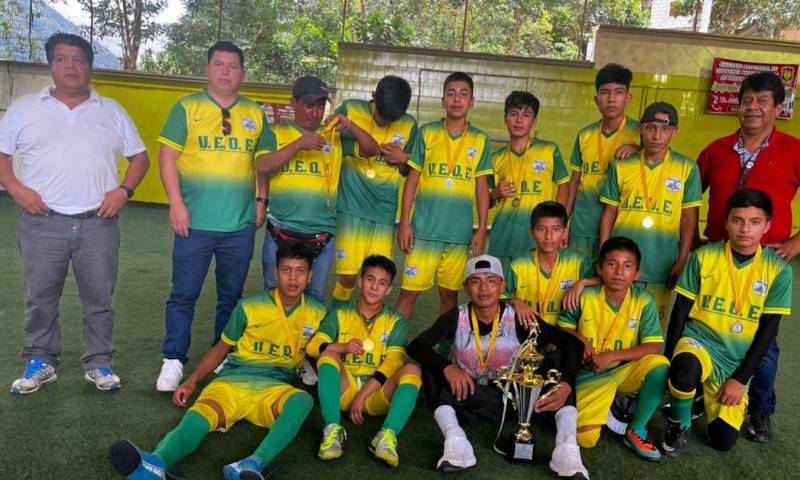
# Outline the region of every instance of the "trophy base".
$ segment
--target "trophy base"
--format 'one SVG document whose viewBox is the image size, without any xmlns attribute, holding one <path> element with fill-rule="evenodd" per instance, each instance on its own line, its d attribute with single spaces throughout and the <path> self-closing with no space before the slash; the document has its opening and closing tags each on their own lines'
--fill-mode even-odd
<svg viewBox="0 0 800 480">
<path fill-rule="evenodd" d="M 509 462 L 513 464 L 537 464 L 536 457 L 535 445 L 532 441 L 530 443 L 513 440 L 510 444 L 506 457 Z"/>
</svg>

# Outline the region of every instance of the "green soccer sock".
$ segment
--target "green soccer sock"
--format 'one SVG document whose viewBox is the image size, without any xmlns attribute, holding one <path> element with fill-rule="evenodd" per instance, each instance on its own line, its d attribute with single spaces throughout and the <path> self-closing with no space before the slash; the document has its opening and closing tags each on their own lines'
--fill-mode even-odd
<svg viewBox="0 0 800 480">
<path fill-rule="evenodd" d="M 167 469 L 171 468 L 182 459 L 193 452 L 200 444 L 205 436 L 212 430 L 208 420 L 198 413 L 191 410 L 186 413 L 177 427 L 167 434 L 164 438 L 158 445 L 154 453 L 161 457 L 164 461 Z"/>
<path fill-rule="evenodd" d="M 661 402 L 662 395 L 665 389 L 668 371 L 668 365 L 660 365 L 649 372 L 646 376 L 640 390 L 637 407 L 634 416 L 629 425 L 629 427 L 642 438 L 647 438 L 647 432 L 646 428 L 647 424 L 657 409 Z"/>
<path fill-rule="evenodd" d="M 419 386 L 412 383 L 400 383 L 392 397 L 388 414 L 382 426 L 383 429 L 391 429 L 396 435 L 400 434 L 416 405 L 417 398 L 419 391 Z"/>
<path fill-rule="evenodd" d="M 321 412 L 325 426 L 332 423 L 341 424 L 340 401 L 340 373 L 338 368 L 331 363 L 324 361 L 318 364 L 318 392 Z"/>
<path fill-rule="evenodd" d="M 305 420 L 313 407 L 313 398 L 307 392 L 298 392 L 291 395 L 285 402 L 282 410 L 264 439 L 255 450 L 254 455 L 258 457 L 267 465 L 295 438 Z"/>
<path fill-rule="evenodd" d="M 670 394 L 669 398 L 670 404 L 669 415 L 672 419 L 680 421 L 682 427 L 687 427 L 691 426 L 691 417 L 693 401 L 693 398 L 684 399 L 680 399 Z"/>
</svg>

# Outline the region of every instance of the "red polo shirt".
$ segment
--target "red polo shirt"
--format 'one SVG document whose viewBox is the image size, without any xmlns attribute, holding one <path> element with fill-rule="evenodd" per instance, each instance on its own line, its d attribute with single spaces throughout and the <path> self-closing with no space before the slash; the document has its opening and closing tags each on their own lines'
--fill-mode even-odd
<svg viewBox="0 0 800 480">
<path fill-rule="evenodd" d="M 800 139 L 774 129 L 768 141 L 769 145 L 760 152 L 754 165 L 745 182 L 745 187 L 762 190 L 770 196 L 773 204 L 773 215 L 771 228 L 762 240 L 763 244 L 786 240 L 791 236 L 792 216 L 791 203 L 800 184 Z M 739 155 L 734 148 L 738 143 L 739 130 L 732 135 L 718 139 L 705 148 L 697 160 L 700 173 L 703 191 L 710 188 L 709 209 L 705 234 L 711 242 L 727 238 L 725 226 L 725 212 L 727 199 L 736 191 L 742 170 Z"/>
</svg>

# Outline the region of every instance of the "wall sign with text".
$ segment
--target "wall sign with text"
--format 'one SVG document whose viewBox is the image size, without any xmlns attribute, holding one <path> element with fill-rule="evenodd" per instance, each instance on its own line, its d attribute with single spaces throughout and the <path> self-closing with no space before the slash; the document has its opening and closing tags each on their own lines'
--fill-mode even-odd
<svg viewBox="0 0 800 480">
<path fill-rule="evenodd" d="M 794 107 L 798 73 L 798 64 L 776 64 L 754 63 L 721 58 L 714 58 L 711 75 L 712 81 L 709 94 L 709 101 L 708 112 L 714 114 L 738 114 L 739 110 L 738 93 L 742 80 L 750 74 L 765 71 L 771 71 L 777 74 L 783 81 L 786 88 L 786 97 L 783 111 L 779 118 L 786 119 L 792 118 Z"/>
</svg>

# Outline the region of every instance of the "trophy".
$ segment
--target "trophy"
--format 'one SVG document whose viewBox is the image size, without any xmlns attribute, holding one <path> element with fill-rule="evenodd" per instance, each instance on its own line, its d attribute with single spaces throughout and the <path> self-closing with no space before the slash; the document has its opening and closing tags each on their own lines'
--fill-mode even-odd
<svg viewBox="0 0 800 480">
<path fill-rule="evenodd" d="M 538 323 L 534 323 L 530 329 L 530 333 L 517 352 L 511 359 L 509 365 L 498 368 L 494 382 L 503 391 L 503 402 L 504 406 L 500 429 L 496 438 L 494 449 L 499 453 L 504 454 L 510 463 L 536 463 L 534 434 L 531 425 L 531 419 L 536 401 L 540 398 L 541 391 L 547 386 L 555 385 L 541 398 L 545 398 L 558 389 L 561 375 L 555 368 L 547 371 L 545 377 L 535 372 L 541 367 L 544 357 L 537 349 L 537 338 L 539 334 Z M 501 434 L 505 418 L 507 400 L 511 400 L 513 408 L 517 411 L 519 428 L 513 435 L 511 442 L 511 447 L 506 453 L 497 447 L 497 440 Z"/>
</svg>

